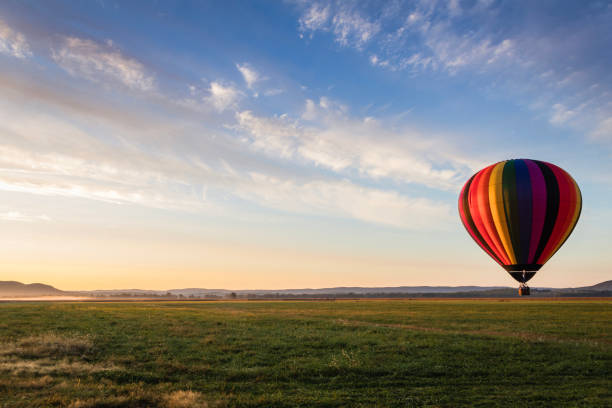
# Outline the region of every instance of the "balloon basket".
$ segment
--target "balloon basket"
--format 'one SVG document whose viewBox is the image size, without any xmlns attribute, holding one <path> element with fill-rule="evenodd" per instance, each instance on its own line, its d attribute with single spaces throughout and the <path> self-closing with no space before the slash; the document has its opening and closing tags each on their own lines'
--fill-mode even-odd
<svg viewBox="0 0 612 408">
<path fill-rule="evenodd" d="M 523 284 L 521 284 L 518 289 L 518 292 L 519 296 L 529 296 L 530 294 L 530 289 L 527 285 Z"/>
</svg>

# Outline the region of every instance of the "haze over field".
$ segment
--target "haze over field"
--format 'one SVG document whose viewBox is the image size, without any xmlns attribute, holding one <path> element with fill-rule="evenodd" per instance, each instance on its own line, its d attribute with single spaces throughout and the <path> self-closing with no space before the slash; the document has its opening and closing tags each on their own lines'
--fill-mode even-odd
<svg viewBox="0 0 612 408">
<path fill-rule="evenodd" d="M 579 224 L 566 244 L 530 283 L 539 287 L 580 287 L 610 279 L 612 230 L 612 9 L 610 1 L 548 2 L 477 0 L 360 2 L 355 1 L 149 2 L 0 1 L 0 274 L 0 280 L 43 282 L 68 290 L 143 287 L 160 290 L 184 287 L 220 287 L 237 289 L 357 286 L 514 286 L 514 281 L 470 240 L 457 215 L 457 194 L 468 177 L 489 163 L 522 156 L 549 161 L 569 171 L 582 189 L 584 206 Z"/>
</svg>

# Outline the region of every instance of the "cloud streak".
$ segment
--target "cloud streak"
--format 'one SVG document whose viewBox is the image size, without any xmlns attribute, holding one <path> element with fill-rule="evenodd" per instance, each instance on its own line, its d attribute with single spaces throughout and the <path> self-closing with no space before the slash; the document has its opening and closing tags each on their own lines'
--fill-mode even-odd
<svg viewBox="0 0 612 408">
<path fill-rule="evenodd" d="M 603 141 L 612 140 L 607 123 L 612 117 L 612 76 L 607 39 L 611 34 L 612 5 L 592 4 L 591 8 L 575 4 L 565 12 L 573 18 L 560 23 L 545 3 L 527 3 L 510 17 L 502 4 L 489 1 L 467 2 L 450 1 L 444 2 L 420 1 L 408 3 L 386 2 L 374 14 L 366 3 L 325 2 L 302 4 L 302 14 L 299 20 L 299 32 L 313 37 L 316 33 L 333 33 L 335 42 L 354 48 L 365 56 L 371 65 L 387 70 L 409 72 L 412 77 L 429 76 L 441 73 L 447 74 L 450 78 L 460 76 L 462 81 L 470 81 L 483 93 L 504 94 L 506 98 L 519 105 L 530 107 L 539 115 L 545 115 L 551 125 L 575 129 L 594 140 Z M 360 38 L 357 29 L 340 30 L 336 22 L 343 20 L 347 13 L 352 16 L 375 15 L 366 22 L 347 24 L 351 27 L 376 27 L 363 31 L 368 34 Z"/>
<path fill-rule="evenodd" d="M 308 121 L 299 118 L 293 127 L 288 117 L 261 117 L 245 110 L 237 114 L 237 127 L 232 132 L 248 132 L 252 142 L 256 137 L 261 144 L 232 143 L 232 135 L 216 134 L 216 138 L 207 136 L 205 128 L 195 126 L 191 131 L 172 134 L 172 144 L 156 138 L 150 127 L 138 127 L 105 116 L 105 110 L 78 111 L 47 94 L 35 112 L 19 107 L 21 98 L 5 100 L 0 115 L 0 191 L 93 200 L 119 205 L 138 205 L 155 208 L 193 212 L 223 212 L 228 200 L 243 200 L 262 207 L 293 214 L 341 218 L 407 229 L 441 228 L 450 211 L 447 205 L 432 200 L 406 195 L 390 189 L 367 186 L 342 178 L 310 174 L 313 166 L 334 169 L 341 175 L 355 170 L 361 163 L 359 156 L 367 146 L 339 155 L 334 152 L 333 142 L 342 150 L 349 146 L 344 134 L 335 134 L 339 129 L 331 129 L 329 135 L 314 134 L 314 124 L 305 126 L 306 122 L 324 124 L 324 120 L 341 121 L 346 107 L 325 98 L 310 108 Z M 305 171 L 288 172 L 282 163 L 274 165 L 269 156 L 300 160 Z M 79 118 L 87 118 L 88 126 L 83 126 Z M 186 116 L 180 116 L 183 121 L 191 120 Z M 43 113 L 50 108 L 54 114 Z M 119 139 L 108 135 L 123 135 Z M 203 142 L 194 144 L 196 138 Z"/>
<path fill-rule="evenodd" d="M 262 79 L 258 72 L 253 69 L 249 64 L 243 63 L 245 64 L 236 64 L 236 67 L 243 77 L 246 84 L 249 89 L 253 89 L 255 83 Z"/>
<path fill-rule="evenodd" d="M 333 3 L 325 6 L 318 3 L 314 3 L 307 8 L 299 19 L 300 29 L 303 33 L 319 31 L 330 32 L 332 33 L 336 42 L 343 46 L 352 46 L 358 48 L 362 47 L 372 39 L 380 30 L 380 26 L 378 22 L 374 22 L 365 17 L 348 5 L 344 5 L 341 3 Z"/>
<path fill-rule="evenodd" d="M 0 20 L 0 54 L 3 54 L 22 59 L 32 56 L 29 43 L 28 42 L 23 34 L 14 30 L 5 23 L 4 21 Z"/>
<path fill-rule="evenodd" d="M 214 81 L 216 82 L 211 82 L 209 89 L 209 95 L 203 99 L 215 108 L 219 113 L 231 108 L 236 108 L 238 100 L 240 99 L 241 95 L 240 91 L 239 91 L 231 85 L 224 85 L 223 83 Z"/>
<path fill-rule="evenodd" d="M 51 221 L 51 218 L 44 214 L 40 215 L 25 214 L 21 212 L 17 211 L 9 211 L 0 213 L 0 220 L 6 221 L 27 222 L 41 222 L 39 221 L 46 222 Z"/>
<path fill-rule="evenodd" d="M 393 131 L 385 127 L 377 120 L 371 117 L 363 119 L 350 117 L 344 112 L 346 108 L 322 97 L 318 104 L 308 99 L 301 119 L 291 118 L 286 115 L 274 117 L 261 117 L 248 110 L 236 114 L 237 124 L 235 129 L 247 137 L 246 141 L 252 148 L 272 156 L 287 160 L 296 159 L 304 163 L 328 169 L 344 176 L 365 177 L 374 180 L 391 180 L 401 183 L 413 183 L 435 189 L 452 190 L 458 189 L 464 178 L 480 164 L 464 157 L 447 142 L 424 137 L 417 132 L 406 129 L 402 131 Z"/>
<path fill-rule="evenodd" d="M 398 192 L 365 187 L 354 184 L 346 180 L 338 181 L 327 181 L 315 180 L 304 183 L 298 183 L 292 180 L 285 180 L 257 173 L 250 173 L 251 183 L 236 192 L 239 196 L 259 203 L 268 207 L 295 213 L 340 217 L 400 228 L 416 230 L 445 229 L 453 220 L 450 206 L 424 198 L 414 198 L 403 195 Z"/>
<path fill-rule="evenodd" d="M 108 41 L 104 44 L 99 43 L 92 40 L 73 37 L 65 37 L 60 47 L 51 54 L 57 64 L 73 76 L 79 76 L 95 82 L 103 82 L 109 80 L 125 85 L 129 88 L 144 91 L 152 91 L 155 87 L 155 81 L 153 76 L 147 73 L 143 64 L 135 59 L 125 56 L 113 45 L 112 41 Z"/>
</svg>

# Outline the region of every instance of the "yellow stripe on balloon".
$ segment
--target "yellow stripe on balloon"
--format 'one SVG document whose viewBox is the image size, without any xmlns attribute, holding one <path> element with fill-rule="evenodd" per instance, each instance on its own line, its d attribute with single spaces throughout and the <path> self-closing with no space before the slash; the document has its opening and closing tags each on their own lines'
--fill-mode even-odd
<svg viewBox="0 0 612 408">
<path fill-rule="evenodd" d="M 558 250 L 563 244 L 569 235 L 572 231 L 575 225 L 580 214 L 581 209 L 582 205 L 582 201 L 580 189 L 575 181 L 572 177 L 568 175 L 568 178 L 571 182 L 575 190 L 576 197 L 576 201 L 573 203 L 575 207 L 571 219 L 571 221 L 568 225 L 566 230 L 552 252 L 548 258 L 543 261 L 543 264 L 547 262 Z"/>
<path fill-rule="evenodd" d="M 516 264 L 516 258 L 512 246 L 510 236 L 507 225 L 502 193 L 502 181 L 503 169 L 506 162 L 504 161 L 497 164 L 492 170 L 489 182 L 489 197 L 491 213 L 494 223 L 507 255 L 512 264 Z"/>
</svg>

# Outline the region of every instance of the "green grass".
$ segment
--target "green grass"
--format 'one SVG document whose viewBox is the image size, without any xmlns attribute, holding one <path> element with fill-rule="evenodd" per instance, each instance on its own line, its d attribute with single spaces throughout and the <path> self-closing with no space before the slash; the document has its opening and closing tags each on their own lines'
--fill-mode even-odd
<svg viewBox="0 0 612 408">
<path fill-rule="evenodd" d="M 75 407 L 363 407 L 527 407 L 612 407 L 612 300 L 538 300 L 521 301 L 489 300 L 383 300 L 318 302 L 30 303 L 0 303 L 0 407 L 70 406 Z"/>
</svg>

